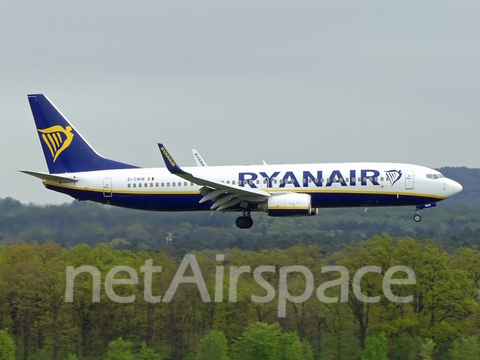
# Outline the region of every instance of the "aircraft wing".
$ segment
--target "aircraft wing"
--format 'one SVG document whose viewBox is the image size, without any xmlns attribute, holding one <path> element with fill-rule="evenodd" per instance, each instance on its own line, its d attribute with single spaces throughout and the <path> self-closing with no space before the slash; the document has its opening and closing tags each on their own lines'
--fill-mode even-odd
<svg viewBox="0 0 480 360">
<path fill-rule="evenodd" d="M 36 177 L 40 179 L 54 182 L 63 183 L 73 183 L 78 181 L 78 179 L 72 176 L 72 177 L 65 176 L 59 175 L 55 175 L 47 173 L 40 172 L 28 171 L 20 170 L 20 172 Z"/>
<path fill-rule="evenodd" d="M 242 187 L 223 183 L 196 176 L 181 169 L 176 163 L 163 145 L 159 143 L 159 148 L 168 170 L 173 174 L 193 183 L 204 186 L 201 191 L 201 193 L 204 197 L 200 200 L 200 203 L 210 200 L 215 201 L 214 205 L 210 208 L 213 210 L 225 210 L 242 202 L 242 201 L 249 202 L 261 202 L 271 196 L 268 192 L 261 190 Z"/>
</svg>

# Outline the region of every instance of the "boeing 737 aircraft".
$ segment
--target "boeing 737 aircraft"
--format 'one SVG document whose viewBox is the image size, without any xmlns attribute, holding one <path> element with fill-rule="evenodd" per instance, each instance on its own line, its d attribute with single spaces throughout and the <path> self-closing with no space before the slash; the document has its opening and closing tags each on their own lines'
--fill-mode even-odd
<svg viewBox="0 0 480 360">
<path fill-rule="evenodd" d="M 128 208 L 161 211 L 234 211 L 242 214 L 235 220 L 238 228 L 250 228 L 253 224 L 251 212 L 265 212 L 272 216 L 309 216 L 317 214 L 319 208 L 340 207 L 411 206 L 415 208 L 414 221 L 421 221 L 420 209 L 436 206 L 437 202 L 459 193 L 463 189 L 460 184 L 445 177 L 438 171 L 422 166 L 397 163 L 333 163 L 278 165 L 226 166 L 208 166 L 195 150 L 194 155 L 201 166 L 181 168 L 162 144 L 157 144 L 167 168 L 143 168 L 103 158 L 92 148 L 80 134 L 43 94 L 35 94 L 28 97 L 49 172 L 21 171 L 41 179 L 46 188 L 69 195 L 78 200 L 86 200 Z"/>
</svg>

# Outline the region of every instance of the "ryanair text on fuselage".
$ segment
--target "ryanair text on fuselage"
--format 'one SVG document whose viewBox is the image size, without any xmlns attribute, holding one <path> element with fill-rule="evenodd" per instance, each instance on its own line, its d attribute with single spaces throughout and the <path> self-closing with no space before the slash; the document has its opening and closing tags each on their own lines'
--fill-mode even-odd
<svg viewBox="0 0 480 360">
<path fill-rule="evenodd" d="M 285 188 L 286 185 L 290 184 L 297 188 L 306 187 L 312 184 L 318 187 L 330 187 L 334 184 L 339 184 L 342 186 L 367 186 L 368 182 L 378 187 L 381 184 L 378 182 L 381 172 L 373 169 L 364 169 L 360 170 L 348 170 L 348 176 L 344 176 L 340 170 L 333 170 L 328 177 L 324 179 L 322 170 L 318 170 L 315 175 L 308 171 L 304 171 L 300 181 L 293 171 L 287 171 L 281 176 L 281 171 L 276 171 L 269 175 L 265 172 L 259 172 L 258 174 L 254 172 L 239 172 L 239 185 L 242 186 L 248 185 L 253 188 L 257 188 L 256 181 L 260 177 L 267 182 L 268 187 L 273 187 L 274 182 L 279 181 L 279 188 Z M 398 174 L 393 182 L 389 177 L 387 177 L 392 185 L 399 180 L 402 174 L 401 171 L 394 171 Z M 361 175 L 357 178 L 357 174 Z"/>
</svg>

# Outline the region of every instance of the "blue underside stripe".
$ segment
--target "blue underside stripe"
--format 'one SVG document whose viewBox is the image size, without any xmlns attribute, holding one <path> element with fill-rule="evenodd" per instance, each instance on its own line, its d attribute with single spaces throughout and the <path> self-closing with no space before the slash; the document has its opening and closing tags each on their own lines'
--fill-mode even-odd
<svg viewBox="0 0 480 360">
<path fill-rule="evenodd" d="M 136 209 L 140 209 L 162 211 L 190 211 L 209 210 L 213 203 L 211 200 L 201 204 L 198 202 L 203 196 L 199 194 L 133 194 L 115 193 L 110 197 L 105 197 L 102 192 L 87 191 L 55 186 L 50 184 L 46 184 L 46 188 L 69 195 L 78 200 L 88 200 L 101 203 L 107 203 L 111 205 Z M 307 194 L 311 195 L 312 203 L 312 207 L 317 208 L 342 207 L 402 206 L 415 205 L 437 202 L 441 199 L 424 196 L 399 196 L 392 194 L 332 193 L 334 192 L 323 193 L 316 192 Z"/>
</svg>

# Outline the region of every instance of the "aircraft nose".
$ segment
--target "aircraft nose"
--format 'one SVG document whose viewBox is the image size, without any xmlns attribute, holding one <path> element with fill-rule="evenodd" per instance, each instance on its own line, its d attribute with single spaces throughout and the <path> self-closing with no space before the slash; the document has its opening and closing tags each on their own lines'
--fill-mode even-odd
<svg viewBox="0 0 480 360">
<path fill-rule="evenodd" d="M 453 196 L 461 192 L 463 189 L 462 185 L 457 182 L 453 180 L 450 180 L 449 189 L 449 196 Z"/>
</svg>

